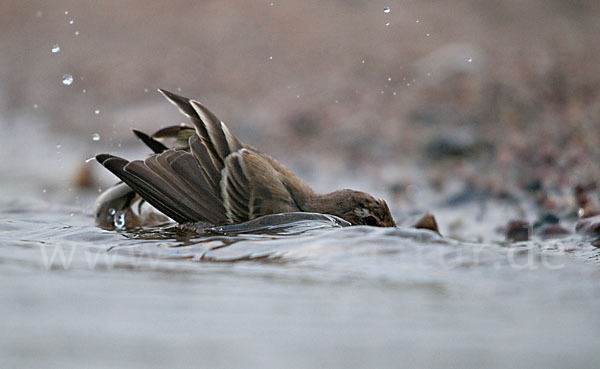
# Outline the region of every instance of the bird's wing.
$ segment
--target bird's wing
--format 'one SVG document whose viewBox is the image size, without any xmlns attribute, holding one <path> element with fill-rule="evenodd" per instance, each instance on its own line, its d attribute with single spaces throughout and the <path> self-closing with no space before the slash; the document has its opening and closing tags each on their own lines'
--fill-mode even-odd
<svg viewBox="0 0 600 369">
<path fill-rule="evenodd" d="M 198 163 L 194 155 L 183 151 L 167 150 L 160 154 L 153 155 L 143 161 L 137 160 L 130 162 L 124 159 L 110 155 L 104 154 L 96 156 L 97 161 L 126 183 L 143 198 L 160 211 L 174 220 L 181 223 L 202 221 L 214 224 L 224 223 L 227 219 L 225 209 L 218 193 L 214 192 L 212 187 L 206 181 L 198 167 Z"/>
<path fill-rule="evenodd" d="M 282 182 L 280 175 L 267 160 L 258 153 L 248 149 L 244 148 L 226 157 L 221 184 L 221 188 L 223 201 L 229 221 L 235 223 L 246 221 L 263 215 L 286 212 L 300 211 L 289 192 Z"/>
<path fill-rule="evenodd" d="M 289 191 L 282 177 L 284 173 L 273 166 L 272 160 L 240 142 L 216 116 L 200 103 L 164 90 L 159 90 L 169 101 L 176 105 L 183 114 L 189 117 L 195 128 L 195 133 L 189 139 L 189 151 L 169 149 L 153 155 L 143 161 L 139 160 L 129 162 L 124 159 L 105 154 L 97 155 L 97 160 L 127 184 L 148 202 L 166 215 L 180 223 L 201 221 L 217 224 L 243 222 L 262 215 L 300 210 Z M 145 135 L 135 132 L 146 144 L 156 151 L 162 150 L 154 136 L 149 138 Z"/>
</svg>

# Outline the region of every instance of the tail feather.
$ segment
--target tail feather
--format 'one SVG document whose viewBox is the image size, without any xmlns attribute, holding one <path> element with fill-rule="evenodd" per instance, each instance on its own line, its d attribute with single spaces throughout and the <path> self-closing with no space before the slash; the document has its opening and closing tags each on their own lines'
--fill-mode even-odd
<svg viewBox="0 0 600 369">
<path fill-rule="evenodd" d="M 167 150 L 168 148 L 160 142 L 140 131 L 133 129 L 133 133 L 147 146 L 155 153 L 161 153 Z"/>
</svg>

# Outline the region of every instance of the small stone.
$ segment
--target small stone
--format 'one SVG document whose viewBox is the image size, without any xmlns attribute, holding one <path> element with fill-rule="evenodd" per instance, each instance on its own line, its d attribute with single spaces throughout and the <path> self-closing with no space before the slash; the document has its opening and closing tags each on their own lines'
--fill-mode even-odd
<svg viewBox="0 0 600 369">
<path fill-rule="evenodd" d="M 559 238 L 565 237 L 571 234 L 571 231 L 570 231 L 558 224 L 545 224 L 536 231 L 536 235 L 544 239 L 548 239 Z"/>
<path fill-rule="evenodd" d="M 581 233 L 583 234 L 596 236 L 600 236 L 600 215 L 596 215 L 591 217 L 582 219 L 577 222 L 575 226 L 576 233 Z"/>
<path fill-rule="evenodd" d="M 527 221 L 521 220 L 512 220 L 507 223 L 505 236 L 508 241 L 516 242 L 525 241 L 529 240 L 529 236 L 531 229 L 531 225 Z"/>
<path fill-rule="evenodd" d="M 433 214 L 429 213 L 425 213 L 422 217 L 418 219 L 416 223 L 412 225 L 413 228 L 420 229 L 427 229 L 435 232 L 440 235 L 439 228 L 436 220 Z"/>
</svg>

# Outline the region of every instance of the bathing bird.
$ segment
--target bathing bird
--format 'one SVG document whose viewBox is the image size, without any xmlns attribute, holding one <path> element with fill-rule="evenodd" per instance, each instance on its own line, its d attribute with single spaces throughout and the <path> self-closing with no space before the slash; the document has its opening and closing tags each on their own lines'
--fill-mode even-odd
<svg viewBox="0 0 600 369">
<path fill-rule="evenodd" d="M 164 90 L 158 90 L 189 119 L 193 127 L 182 126 L 166 128 L 151 137 L 139 131 L 133 131 L 154 153 L 145 159 L 131 161 L 109 154 L 100 154 L 95 157 L 97 161 L 124 182 L 113 192 L 130 202 L 137 195 L 166 216 L 179 223 L 202 222 L 215 225 L 237 224 L 267 215 L 294 212 L 308 212 L 335 215 L 355 225 L 392 227 L 396 225 L 386 202 L 367 193 L 349 189 L 344 189 L 324 194 L 319 194 L 278 161 L 262 151 L 240 141 L 217 116 L 199 102 Z M 160 136 L 175 138 L 175 143 L 170 147 L 161 142 Z M 109 207 L 100 201 L 98 207 L 105 210 Z"/>
</svg>

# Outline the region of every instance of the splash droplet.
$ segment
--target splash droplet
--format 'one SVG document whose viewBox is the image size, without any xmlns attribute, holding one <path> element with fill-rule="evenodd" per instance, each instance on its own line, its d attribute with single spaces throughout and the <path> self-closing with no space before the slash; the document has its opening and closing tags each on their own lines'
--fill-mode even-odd
<svg viewBox="0 0 600 369">
<path fill-rule="evenodd" d="M 63 85 L 69 86 L 70 85 L 73 83 L 73 76 L 69 74 L 65 74 L 64 76 L 63 74 L 62 81 Z"/>
<path fill-rule="evenodd" d="M 92 140 L 97 142 L 98 141 L 99 141 L 101 137 L 100 136 L 98 133 L 94 133 L 92 136 Z"/>
<path fill-rule="evenodd" d="M 125 213 L 121 211 L 120 211 L 114 215 L 114 224 L 117 229 L 122 229 L 125 225 Z"/>
<path fill-rule="evenodd" d="M 58 44 L 54 44 L 51 50 L 52 53 L 56 53 L 60 52 L 60 46 Z"/>
<path fill-rule="evenodd" d="M 384 13 L 390 13 L 391 9 L 389 7 L 385 7 L 384 9 Z"/>
</svg>

